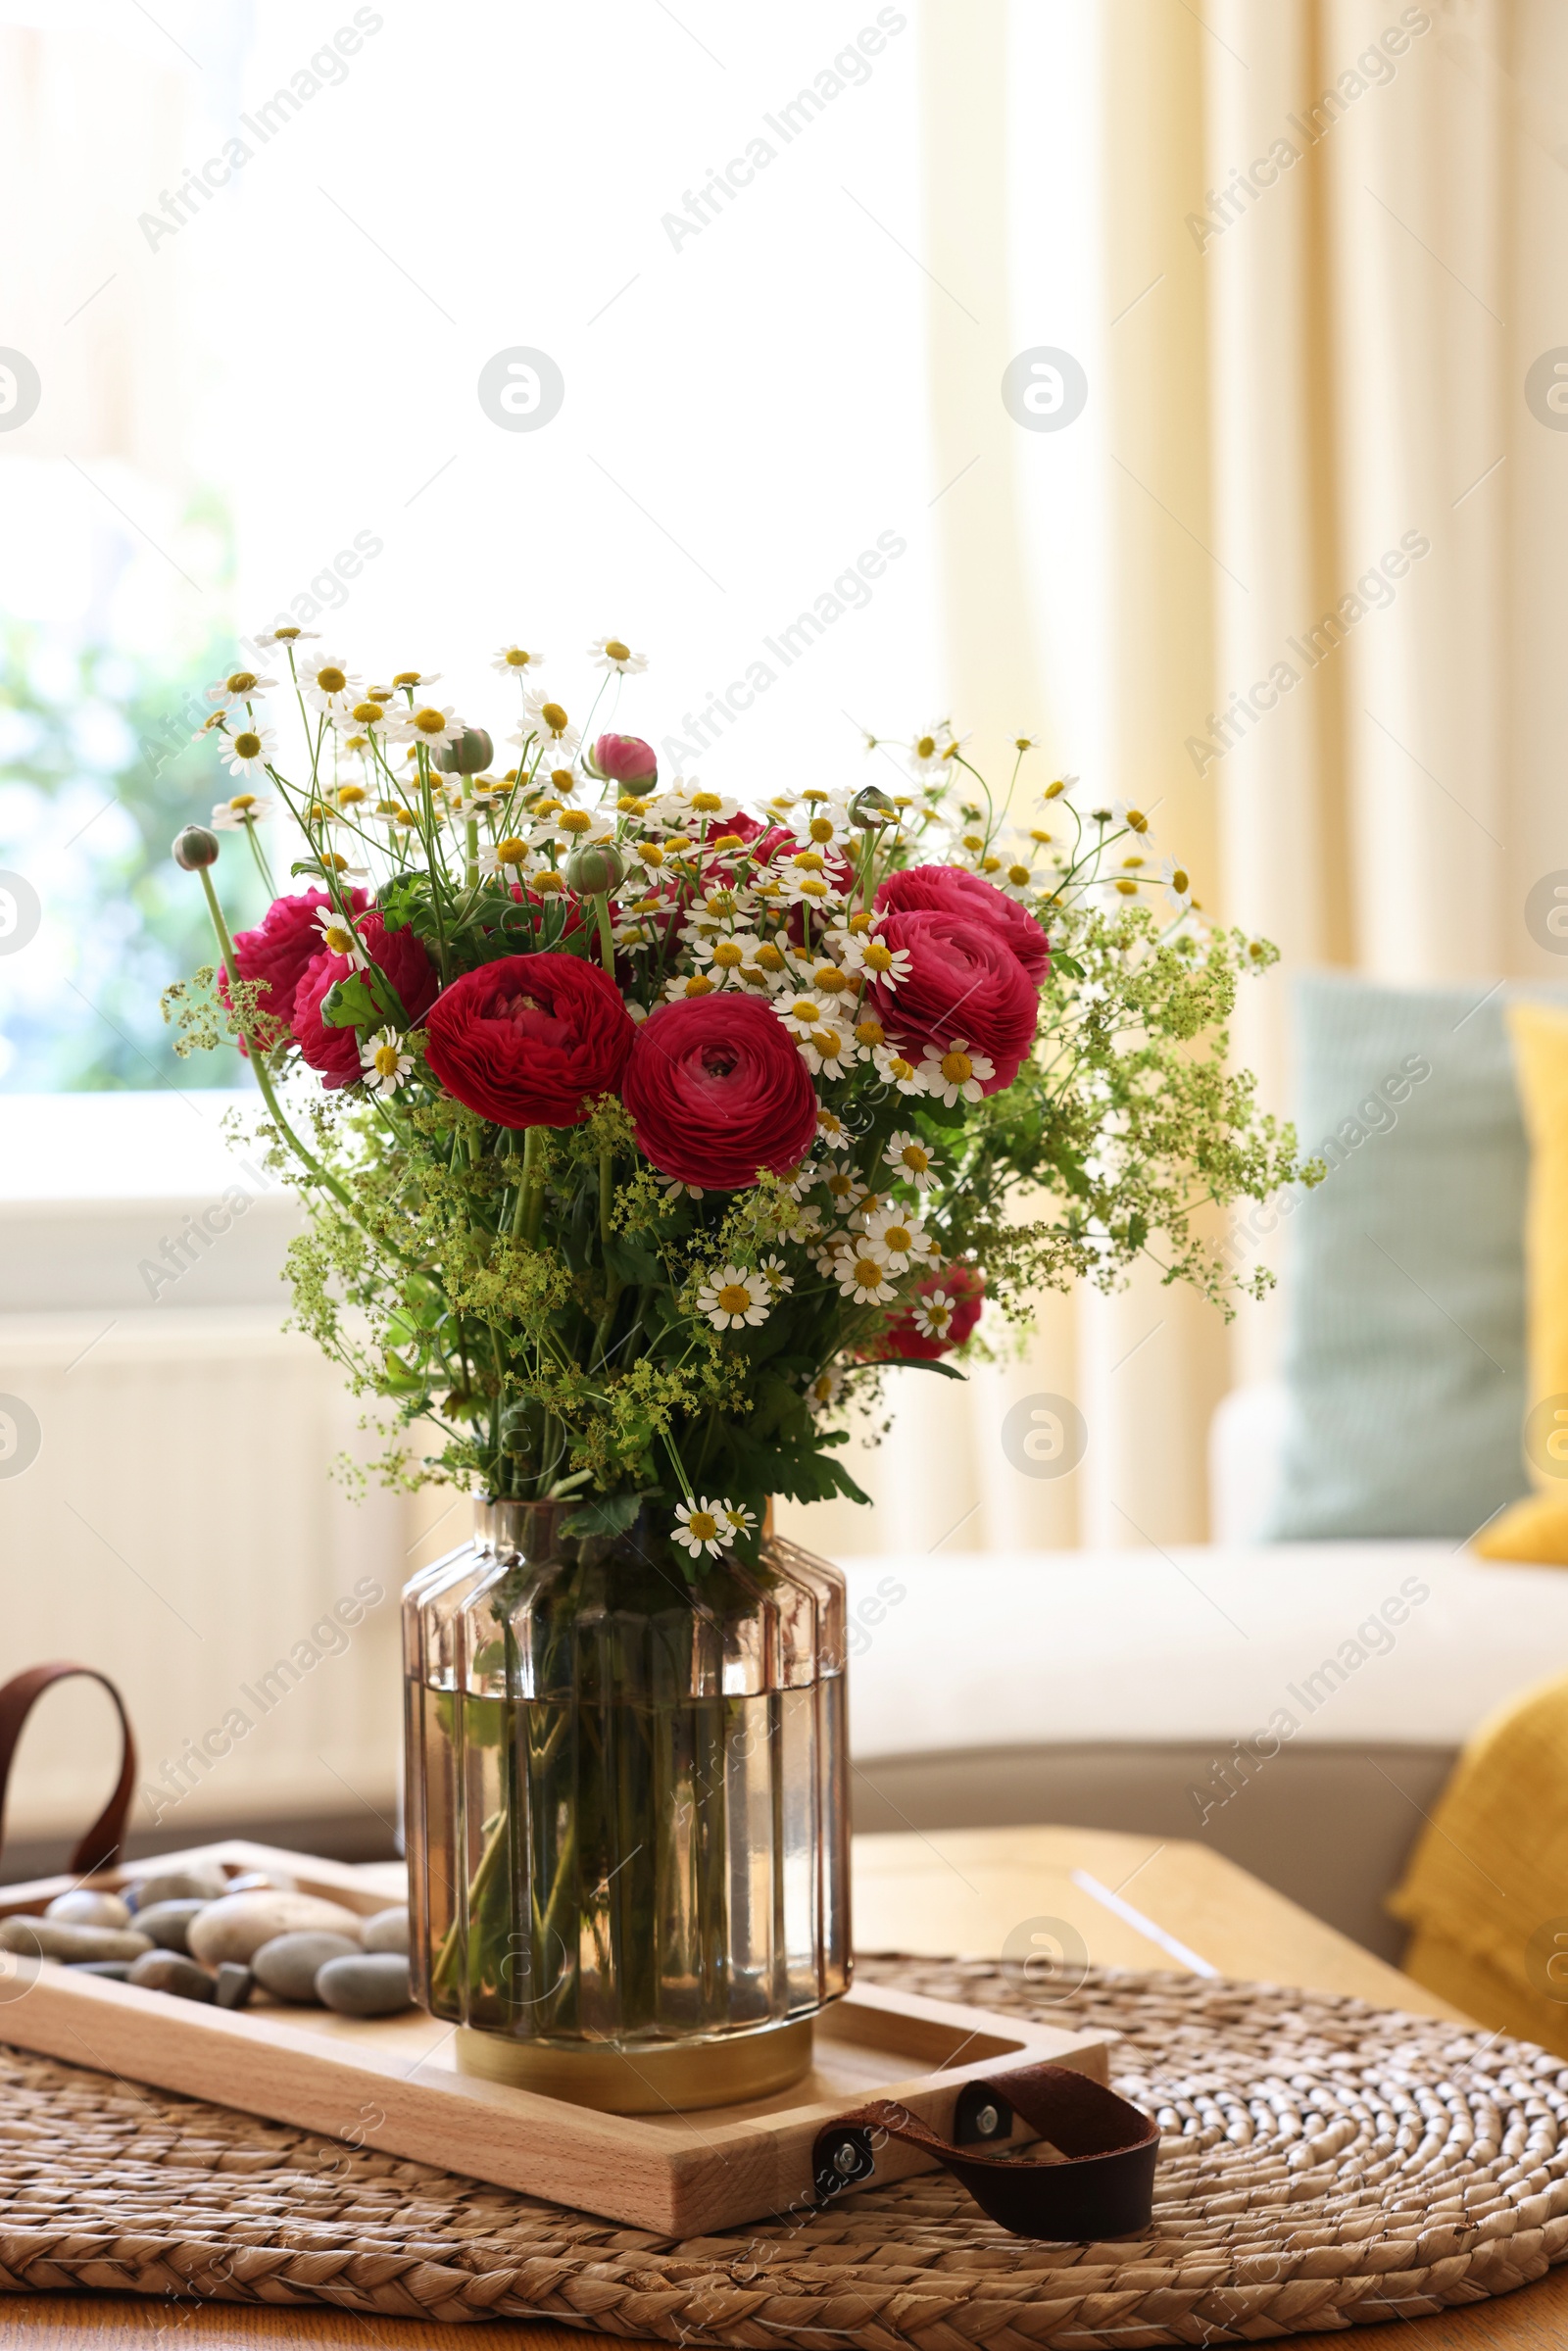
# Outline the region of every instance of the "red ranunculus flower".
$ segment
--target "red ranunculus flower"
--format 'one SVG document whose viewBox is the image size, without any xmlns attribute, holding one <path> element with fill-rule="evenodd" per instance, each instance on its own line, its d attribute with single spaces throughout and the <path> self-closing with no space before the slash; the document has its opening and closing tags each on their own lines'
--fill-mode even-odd
<svg viewBox="0 0 1568 2351">
<path fill-rule="evenodd" d="M 327 1089 L 336 1090 L 361 1077 L 360 1034 L 355 1028 L 330 1026 L 321 1017 L 321 1004 L 333 985 L 349 976 L 353 968 L 348 956 L 323 952 L 311 962 L 297 985 L 291 1027 L 305 1060 L 320 1074 Z M 412 1025 L 418 1021 L 436 997 L 439 977 L 424 948 L 411 928 L 388 930 L 380 910 L 372 906 L 358 921 L 357 927 L 366 952 L 394 987 Z"/>
<path fill-rule="evenodd" d="M 955 1305 L 947 1336 L 941 1340 L 925 1336 L 916 1325 L 912 1305 L 891 1320 L 871 1353 L 876 1359 L 934 1361 L 962 1345 L 973 1332 L 981 1313 L 985 1289 L 984 1274 L 976 1267 L 956 1261 L 940 1271 L 924 1274 L 916 1286 L 917 1295 L 926 1299 L 941 1292 Z"/>
<path fill-rule="evenodd" d="M 585 1120 L 597 1096 L 616 1092 L 636 1032 L 617 987 L 598 966 L 572 955 L 544 952 L 487 963 L 456 980 L 437 999 L 426 1021 L 426 1061 L 441 1084 L 457 1101 L 505 1128 L 570 1127 Z"/>
<path fill-rule="evenodd" d="M 963 869 L 939 865 L 923 865 L 890 873 L 877 889 L 875 903 L 878 910 L 890 913 L 923 910 L 948 912 L 997 926 L 1036 987 L 1045 981 L 1049 966 L 1049 943 L 1040 923 L 1019 904 L 983 877 Z"/>
<path fill-rule="evenodd" d="M 992 1060 L 994 1073 L 981 1088 L 988 1096 L 1010 1086 L 1034 1039 L 1039 1013 L 1038 992 L 1016 956 L 994 927 L 947 911 L 921 910 L 888 915 L 876 936 L 889 950 L 909 952 L 909 974 L 894 988 L 879 980 L 870 991 L 875 1010 L 888 1036 L 918 1063 L 927 1043 L 947 1046 L 960 1038 L 967 1049 Z"/>
<path fill-rule="evenodd" d="M 290 1025 L 298 984 L 311 962 L 325 951 L 316 915 L 333 903 L 328 892 L 314 889 L 302 894 L 282 897 L 272 903 L 259 927 L 235 934 L 233 942 L 236 970 L 240 979 L 261 984 L 260 1010 L 285 1030 Z M 369 904 L 367 892 L 355 888 L 348 902 L 357 914 Z M 220 971 L 219 992 L 225 1005 L 229 1001 L 226 973 Z"/>
<path fill-rule="evenodd" d="M 816 1105 L 813 1088 L 798 1048 L 768 1004 L 727 993 L 677 1002 L 657 1008 L 638 1031 L 622 1086 L 625 1102 L 634 1122 L 639 1146 L 657 1169 L 679 1182 L 721 1191 L 753 1185 L 760 1167 L 780 1173 L 804 1160 L 816 1135 Z"/>
</svg>

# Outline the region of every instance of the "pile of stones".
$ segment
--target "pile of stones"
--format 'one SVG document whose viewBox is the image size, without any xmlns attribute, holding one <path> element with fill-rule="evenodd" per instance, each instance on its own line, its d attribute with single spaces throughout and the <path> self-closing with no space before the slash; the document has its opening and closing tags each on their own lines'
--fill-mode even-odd
<svg viewBox="0 0 1568 2351">
<path fill-rule="evenodd" d="M 0 1947 L 20 1955 L 49 1958 L 84 1974 L 229 2009 L 245 2008 L 257 1987 L 280 2003 L 321 2006 L 349 2017 L 395 2014 L 412 2006 L 408 1956 L 409 1913 L 400 1905 L 365 1917 L 337 1903 L 302 1892 L 282 1876 L 253 1872 L 230 1878 L 217 1867 L 154 1871 L 118 1892 L 79 1888 L 55 1897 L 41 1918 L 18 1915 L 0 1922 Z"/>
</svg>

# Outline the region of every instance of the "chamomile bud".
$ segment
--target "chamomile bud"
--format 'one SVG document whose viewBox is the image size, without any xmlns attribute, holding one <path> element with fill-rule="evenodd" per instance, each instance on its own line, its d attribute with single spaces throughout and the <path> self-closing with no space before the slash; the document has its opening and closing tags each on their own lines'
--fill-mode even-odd
<svg viewBox="0 0 1568 2351">
<path fill-rule="evenodd" d="M 570 888 L 580 896 L 598 897 L 607 896 L 621 884 L 626 870 L 625 861 L 614 842 L 604 840 L 586 844 L 571 854 L 564 866 L 565 878 Z"/>
<path fill-rule="evenodd" d="M 215 863 L 220 854 L 220 844 L 214 832 L 202 826 L 192 825 L 183 829 L 172 842 L 172 856 L 179 866 L 186 871 L 198 871 Z"/>
</svg>

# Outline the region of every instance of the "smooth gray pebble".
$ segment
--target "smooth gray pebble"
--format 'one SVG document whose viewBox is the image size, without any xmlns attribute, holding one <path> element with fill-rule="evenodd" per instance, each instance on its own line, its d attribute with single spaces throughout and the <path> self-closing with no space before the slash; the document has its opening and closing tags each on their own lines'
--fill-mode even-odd
<svg viewBox="0 0 1568 2351">
<path fill-rule="evenodd" d="M 141 1906 L 136 1913 L 135 1923 L 138 1931 L 150 1936 L 154 1943 L 166 1949 L 188 1953 L 188 1926 L 207 1904 L 200 1898 L 180 1897 Z"/>
<path fill-rule="evenodd" d="M 358 1947 L 346 1936 L 323 1931 L 296 1931 L 279 1935 L 260 1946 L 252 1955 L 251 1968 L 263 1987 L 276 1998 L 311 2005 L 317 2001 L 316 1981 L 319 1971 L 326 1963 L 358 1954 Z"/>
<path fill-rule="evenodd" d="M 91 1975 L 111 1981 L 123 1982 L 127 1980 L 131 1963 L 127 1960 L 87 1960 L 83 1961 L 69 1961 L 65 1963 L 74 1973 Z"/>
<path fill-rule="evenodd" d="M 125 1982 L 138 1987 L 158 1990 L 183 1998 L 211 2003 L 215 1990 L 214 1977 L 194 1961 L 178 1953 L 167 1950 L 154 1950 L 144 1954 L 130 1965 Z"/>
<path fill-rule="evenodd" d="M 252 1969 L 235 1962 L 223 1962 L 218 1967 L 214 1998 L 218 2007 L 230 2010 L 240 2010 L 248 2005 L 256 1982 Z"/>
<path fill-rule="evenodd" d="M 131 1915 L 127 1904 L 116 1892 L 77 1888 L 59 1895 L 49 1903 L 44 1913 L 46 1919 L 77 1925 L 123 1929 L 129 1925 Z"/>
<path fill-rule="evenodd" d="M 228 1890 L 228 1882 L 220 1870 L 174 1870 L 154 1871 L 125 1890 L 125 1898 L 133 1910 L 175 1899 L 215 1900 Z"/>
<path fill-rule="evenodd" d="M 366 2018 L 399 2012 L 413 2005 L 407 1957 L 394 1953 L 366 1953 L 334 1958 L 321 1967 L 316 1979 L 316 1994 L 325 2006 L 339 2014 Z"/>
<path fill-rule="evenodd" d="M 364 1949 L 368 1953 L 399 1953 L 407 1956 L 410 1945 L 410 1915 L 407 1905 L 399 1905 L 374 1914 L 366 1920 L 363 1933 Z"/>
</svg>

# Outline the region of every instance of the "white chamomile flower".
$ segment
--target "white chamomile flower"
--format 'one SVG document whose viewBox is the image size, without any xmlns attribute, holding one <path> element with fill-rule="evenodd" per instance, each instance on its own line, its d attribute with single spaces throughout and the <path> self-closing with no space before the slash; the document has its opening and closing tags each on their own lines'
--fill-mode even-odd
<svg viewBox="0 0 1568 2351">
<path fill-rule="evenodd" d="M 553 812 L 542 829 L 547 838 L 563 842 L 574 849 L 613 839 L 615 829 L 613 819 L 597 811 L 567 807 Z"/>
<path fill-rule="evenodd" d="M 827 1193 L 838 1214 L 849 1217 L 866 1197 L 867 1189 L 850 1161 L 832 1160 L 824 1163 L 819 1171 L 818 1182 Z"/>
<path fill-rule="evenodd" d="M 796 1032 L 798 1049 L 813 1075 L 831 1079 L 845 1073 L 863 1057 L 863 1049 L 857 1041 L 853 1032 L 836 1019 L 829 1016 L 808 1030 Z"/>
<path fill-rule="evenodd" d="M 1124 800 L 1117 799 L 1112 801 L 1109 811 L 1110 827 L 1118 831 L 1124 828 L 1131 833 L 1141 836 L 1148 835 L 1150 819 L 1141 808 Z"/>
<path fill-rule="evenodd" d="M 866 1238 L 880 1245 L 887 1252 L 889 1265 L 895 1273 L 906 1270 L 912 1256 L 927 1254 L 925 1229 L 914 1215 L 895 1204 L 880 1206 L 875 1213 L 863 1219 Z"/>
<path fill-rule="evenodd" d="M 709 1278 L 700 1289 L 697 1307 L 716 1329 L 723 1330 L 760 1324 L 766 1319 L 771 1300 L 770 1285 L 762 1274 L 729 1264 Z"/>
<path fill-rule="evenodd" d="M 215 805 L 212 813 L 212 828 L 219 831 L 239 831 L 269 818 L 274 810 L 275 803 L 271 797 L 259 797 L 247 792 L 242 792 Z"/>
<path fill-rule="evenodd" d="M 367 695 L 355 701 L 345 716 L 339 713 L 339 723 L 349 725 L 354 731 L 347 739 L 347 745 L 359 748 L 369 739 L 383 737 L 397 725 L 397 713 L 380 698 Z"/>
<path fill-rule="evenodd" d="M 795 820 L 793 829 L 801 845 L 823 853 L 842 844 L 850 833 L 845 802 L 838 796 L 808 790 L 802 796 L 806 808 Z"/>
<path fill-rule="evenodd" d="M 275 730 L 265 725 L 246 725 L 229 733 L 220 742 L 220 757 L 233 774 L 250 779 L 261 776 L 275 753 L 277 740 Z"/>
<path fill-rule="evenodd" d="M 906 1057 L 901 1049 L 891 1044 L 884 1044 L 872 1049 L 871 1058 L 880 1078 L 900 1093 L 908 1096 L 925 1094 L 930 1090 L 924 1072 Z"/>
<path fill-rule="evenodd" d="M 207 699 L 224 710 L 237 702 L 249 702 L 258 694 L 275 686 L 276 681 L 240 666 L 207 690 Z"/>
<path fill-rule="evenodd" d="M 858 1237 L 852 1245 L 842 1250 L 835 1260 L 833 1271 L 841 1293 L 858 1304 L 887 1303 L 896 1298 L 895 1287 L 889 1278 L 890 1268 L 887 1256 L 880 1245 L 865 1237 Z"/>
<path fill-rule="evenodd" d="M 292 625 L 283 625 L 272 629 L 258 631 L 250 642 L 261 650 L 281 646 L 286 649 L 308 641 L 316 641 L 318 633 Z"/>
<path fill-rule="evenodd" d="M 497 672 L 525 678 L 544 665 L 545 656 L 510 643 L 498 648 L 491 665 Z"/>
<path fill-rule="evenodd" d="M 704 935 L 692 944 L 693 957 L 719 987 L 749 985 L 749 975 L 755 968 L 752 959 L 756 942 L 748 933 Z"/>
<path fill-rule="evenodd" d="M 780 876 L 785 902 L 828 912 L 843 902 L 844 892 L 821 867 L 821 861 L 804 863 L 799 859 L 791 859 Z"/>
<path fill-rule="evenodd" d="M 773 1298 L 788 1295 L 794 1289 L 794 1278 L 788 1271 L 782 1259 L 776 1254 L 771 1254 L 762 1260 L 758 1270 L 766 1283 Z"/>
<path fill-rule="evenodd" d="M 572 727 L 565 708 L 550 697 L 542 687 L 524 689 L 524 728 L 544 744 L 547 756 L 554 757 L 555 751 L 569 741 L 573 753 L 580 741 L 580 733 Z"/>
<path fill-rule="evenodd" d="M 402 1049 L 402 1042 L 394 1028 L 387 1028 L 361 1042 L 361 1057 L 365 1081 L 372 1093 L 384 1098 L 392 1095 L 414 1069 L 413 1056 Z"/>
<path fill-rule="evenodd" d="M 775 1014 L 789 1029 L 792 1035 L 798 1039 L 831 1017 L 830 1009 L 826 1003 L 813 992 L 806 990 L 782 994 L 773 999 L 771 1007 Z"/>
<path fill-rule="evenodd" d="M 958 1038 L 944 1047 L 932 1042 L 926 1046 L 920 1074 L 929 1093 L 951 1107 L 960 1100 L 976 1103 L 983 1099 L 983 1082 L 995 1076 L 994 1064 L 987 1056 L 969 1051 L 966 1040 Z"/>
<path fill-rule="evenodd" d="M 909 746 L 909 766 L 912 774 L 921 780 L 937 776 L 957 755 L 968 738 L 955 736 L 949 721 L 944 719 L 929 731 L 913 739 Z"/>
<path fill-rule="evenodd" d="M 324 952 L 346 957 L 354 968 L 363 970 L 368 966 L 368 958 L 359 935 L 350 920 L 334 906 L 318 909 L 315 920 Z"/>
<path fill-rule="evenodd" d="M 695 1502 L 678 1504 L 672 1538 L 696 1559 L 706 1553 L 717 1557 L 729 1531 L 731 1505 L 725 1500 L 712 1500 L 705 1496 Z"/>
<path fill-rule="evenodd" d="M 907 980 L 910 974 L 912 960 L 908 950 L 890 948 L 877 937 L 852 933 L 845 951 L 846 967 L 852 971 L 863 971 L 871 980 L 894 990 Z"/>
<path fill-rule="evenodd" d="M 666 790 L 658 795 L 652 813 L 652 820 L 664 828 L 690 830 L 700 838 L 712 823 L 727 824 L 739 813 L 739 803 L 733 798 L 705 787 L 698 778 L 677 776 Z"/>
<path fill-rule="evenodd" d="M 672 1002 L 693 1000 L 715 992 L 718 983 L 705 972 L 699 972 L 684 976 L 675 973 L 665 984 L 663 993 L 666 1000 Z"/>
<path fill-rule="evenodd" d="M 395 722 L 400 738 L 412 747 L 424 746 L 428 752 L 434 753 L 461 737 L 466 730 L 466 723 L 451 705 L 444 706 L 422 701 L 416 694 L 412 705 L 396 712 Z"/>
<path fill-rule="evenodd" d="M 1156 878 L 1163 884 L 1166 901 L 1173 910 L 1179 913 L 1187 912 L 1192 903 L 1192 887 L 1190 874 L 1171 857 L 1162 860 Z"/>
<path fill-rule="evenodd" d="M 299 684 L 307 700 L 318 710 L 336 716 L 346 716 L 355 703 L 362 698 L 362 688 L 343 657 L 334 653 L 309 656 L 298 663 Z"/>
<path fill-rule="evenodd" d="M 840 1147 L 850 1142 L 849 1131 L 839 1114 L 823 1105 L 818 1105 L 817 1124 L 819 1135 L 832 1147 Z"/>
<path fill-rule="evenodd" d="M 738 1506 L 726 1502 L 721 1507 L 722 1515 L 731 1533 L 735 1535 L 748 1533 L 754 1530 L 758 1523 L 755 1514 L 743 1506 Z"/>
<path fill-rule="evenodd" d="M 820 1373 L 808 1384 L 805 1394 L 809 1408 L 815 1413 L 825 1411 L 837 1402 L 844 1387 L 844 1375 L 837 1370 L 827 1369 Z"/>
<path fill-rule="evenodd" d="M 440 681 L 441 673 L 423 672 L 417 669 L 407 669 L 394 673 L 392 684 L 394 692 L 401 691 L 415 697 Z"/>
<path fill-rule="evenodd" d="M 682 1182 L 678 1179 L 668 1179 L 662 1186 L 663 1197 L 667 1202 L 674 1203 L 686 1199 L 700 1199 L 704 1197 L 703 1188 Z M 642 1007 L 628 1005 L 628 1010 L 635 1019 L 639 1014 L 646 1019 L 646 1012 Z"/>
<path fill-rule="evenodd" d="M 913 1309 L 913 1319 L 920 1336 L 940 1343 L 948 1338 L 958 1301 L 940 1289 L 916 1300 Z"/>
<path fill-rule="evenodd" d="M 639 674 L 648 668 L 648 656 L 634 652 L 622 641 L 613 636 L 593 641 L 588 650 L 588 654 L 595 666 L 622 675 Z"/>
<path fill-rule="evenodd" d="M 808 1245 L 820 1237 L 823 1230 L 823 1211 L 819 1204 L 813 1202 L 798 1205 L 793 1223 L 788 1230 L 788 1239 L 804 1246 Z"/>
<path fill-rule="evenodd" d="M 936 1185 L 935 1156 L 931 1150 L 908 1130 L 899 1130 L 890 1136 L 884 1148 L 883 1160 L 894 1174 L 923 1193 Z"/>
<path fill-rule="evenodd" d="M 537 862 L 534 850 L 528 842 L 514 836 L 509 836 L 481 849 L 479 855 L 480 873 L 506 880 L 525 880 Z"/>
</svg>

